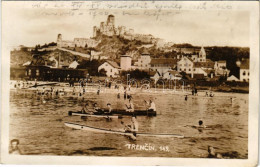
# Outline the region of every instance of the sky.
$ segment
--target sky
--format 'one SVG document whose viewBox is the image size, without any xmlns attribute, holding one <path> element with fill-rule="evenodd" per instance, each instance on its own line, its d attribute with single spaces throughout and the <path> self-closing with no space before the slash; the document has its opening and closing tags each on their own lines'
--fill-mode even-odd
<svg viewBox="0 0 260 167">
<path fill-rule="evenodd" d="M 3 35 L 7 37 L 8 45 L 16 46 L 21 45 L 30 46 L 34 46 L 37 44 L 43 44 L 52 42 L 56 42 L 57 36 L 60 32 L 65 40 L 72 40 L 77 37 L 86 38 L 92 37 L 93 33 L 93 26 L 99 26 L 101 21 L 106 21 L 107 15 L 112 14 L 115 16 L 115 25 L 134 29 L 135 33 L 151 34 L 155 37 L 162 38 L 169 42 L 178 43 L 189 43 L 198 46 L 236 46 L 249 47 L 249 31 L 250 26 L 249 19 L 249 12 L 241 11 L 205 11 L 185 10 L 181 11 L 173 10 L 164 10 L 158 13 L 156 10 L 129 10 L 125 11 L 121 10 L 92 10 L 82 9 L 75 11 L 67 9 L 35 9 L 22 8 L 14 10 L 6 11 L 8 15 L 8 20 L 3 24 L 5 27 Z"/>
</svg>

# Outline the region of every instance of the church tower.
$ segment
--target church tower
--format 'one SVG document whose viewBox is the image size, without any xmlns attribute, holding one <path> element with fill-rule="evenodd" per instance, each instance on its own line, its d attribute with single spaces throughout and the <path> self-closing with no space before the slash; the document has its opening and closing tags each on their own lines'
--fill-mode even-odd
<svg viewBox="0 0 260 167">
<path fill-rule="evenodd" d="M 206 62 L 206 53 L 204 47 L 202 46 L 200 51 L 199 54 L 198 61 L 201 62 Z"/>
</svg>

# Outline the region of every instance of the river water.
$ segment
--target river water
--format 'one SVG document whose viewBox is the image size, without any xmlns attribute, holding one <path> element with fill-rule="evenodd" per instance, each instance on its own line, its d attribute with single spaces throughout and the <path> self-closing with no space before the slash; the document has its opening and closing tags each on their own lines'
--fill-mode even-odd
<svg viewBox="0 0 260 167">
<path fill-rule="evenodd" d="M 110 134 L 97 133 L 72 129 L 64 125 L 64 122 L 71 122 L 96 127 L 114 129 L 118 130 L 123 128 L 122 121 L 126 124 L 130 122 L 130 117 L 108 121 L 104 118 L 91 118 L 83 119 L 77 116 L 68 116 L 68 111 L 75 111 L 80 110 L 86 101 L 90 101 L 97 102 L 100 107 L 104 108 L 108 102 L 112 104 L 112 108 L 123 109 L 126 102 L 122 97 L 122 93 L 120 99 L 117 98 L 117 93 L 101 92 L 100 96 L 93 92 L 86 92 L 83 99 L 69 93 L 66 95 L 58 97 L 54 96 L 40 96 L 35 94 L 35 90 L 16 90 L 12 89 L 10 92 L 10 139 L 19 139 L 22 153 L 28 155 L 73 155 L 104 156 L 121 156 L 144 157 L 173 157 L 196 158 L 204 158 L 208 156 L 208 146 L 214 147 L 216 152 L 221 153 L 224 158 L 237 158 L 241 159 L 248 158 L 248 94 L 222 93 L 216 93 L 214 98 L 204 97 L 205 92 L 199 92 L 199 96 L 193 96 L 189 95 L 187 101 L 184 100 L 184 94 L 179 93 L 156 91 L 148 93 L 139 91 L 133 94 L 133 100 L 136 109 L 146 109 L 143 100 L 154 99 L 156 106 L 158 115 L 154 117 L 139 116 L 137 118 L 139 125 L 139 132 L 154 133 L 171 133 L 184 135 L 184 138 L 138 137 L 136 141 L 131 140 L 125 136 Z M 207 128 L 203 129 L 197 129 L 191 126 L 198 125 L 198 120 L 203 120 Z M 236 98 L 232 103 L 230 97 Z"/>
</svg>

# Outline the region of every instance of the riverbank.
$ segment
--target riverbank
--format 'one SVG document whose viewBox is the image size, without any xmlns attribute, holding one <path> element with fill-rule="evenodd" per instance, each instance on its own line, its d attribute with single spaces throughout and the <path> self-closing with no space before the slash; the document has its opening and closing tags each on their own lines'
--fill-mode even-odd
<svg viewBox="0 0 260 167">
<path fill-rule="evenodd" d="M 58 89 L 63 89 L 67 91 L 72 91 L 73 89 L 68 82 L 57 82 L 41 81 L 37 81 L 37 87 L 35 87 L 35 81 L 29 81 L 25 82 L 12 80 L 10 82 L 10 88 L 13 89 L 19 88 L 20 89 L 42 89 L 43 87 L 47 88 L 54 87 Z M 191 86 L 189 85 L 181 86 L 183 85 L 173 86 L 174 85 L 167 86 L 161 85 L 143 84 L 146 86 L 137 86 L 135 85 L 131 87 L 132 90 L 142 92 L 172 92 L 184 94 L 188 92 L 191 92 Z M 198 91 L 211 91 L 215 92 L 232 93 L 244 93 L 248 94 L 249 92 L 249 86 L 237 86 L 239 85 L 233 86 L 226 85 L 214 86 L 201 86 L 197 85 L 196 87 Z M 112 82 L 110 86 L 110 87 L 104 83 L 86 83 L 85 85 L 86 91 L 95 92 L 98 88 L 100 84 L 101 86 L 101 91 L 105 91 L 109 92 L 110 91 L 112 92 L 123 91 L 119 89 L 115 89 L 115 87 L 116 83 Z M 78 83 L 74 83 L 74 87 L 80 89 L 80 83 L 76 82 Z M 116 85 L 121 85 L 121 89 L 127 85 L 123 84 L 118 84 Z"/>
</svg>

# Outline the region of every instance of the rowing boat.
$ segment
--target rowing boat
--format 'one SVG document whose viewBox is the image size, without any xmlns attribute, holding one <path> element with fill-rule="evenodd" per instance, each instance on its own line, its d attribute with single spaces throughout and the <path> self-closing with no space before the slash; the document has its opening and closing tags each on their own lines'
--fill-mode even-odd
<svg viewBox="0 0 260 167">
<path fill-rule="evenodd" d="M 126 115 L 130 116 L 134 115 L 139 116 L 155 116 L 157 115 L 156 111 L 139 110 L 137 110 L 133 111 L 135 112 L 128 112 L 124 110 L 112 110 L 111 113 L 111 115 Z M 69 110 L 68 115 L 74 115 L 82 113 L 81 111 L 73 112 L 75 111 L 70 111 Z M 101 109 L 102 111 L 102 113 L 108 113 L 109 111 L 105 109 Z M 96 115 L 108 116 L 105 114 L 98 113 L 100 114 L 93 113 Z"/>
<path fill-rule="evenodd" d="M 98 115 L 85 113 L 75 112 L 69 111 L 69 115 L 79 116 L 92 117 L 102 118 L 106 118 L 111 119 L 109 118 L 115 119 L 122 118 L 122 116 L 114 115 Z"/>
<path fill-rule="evenodd" d="M 64 124 L 69 127 L 75 129 L 84 130 L 94 132 L 101 133 L 105 133 L 116 134 L 128 136 L 130 137 L 133 136 L 133 133 L 129 132 L 122 131 L 118 130 L 106 129 L 102 128 L 98 128 L 85 125 L 76 124 L 76 123 L 65 122 Z M 140 136 L 155 137 L 171 137 L 180 138 L 184 138 L 184 136 L 183 135 L 175 134 L 160 134 L 144 133 L 136 133 L 136 137 Z"/>
<path fill-rule="evenodd" d="M 137 110 L 133 111 L 135 112 L 128 112 L 125 110 L 120 109 L 118 110 L 112 110 L 112 112 L 110 113 L 115 114 L 126 115 L 130 115 L 145 116 L 155 116 L 157 115 L 156 111 L 139 110 Z"/>
</svg>

